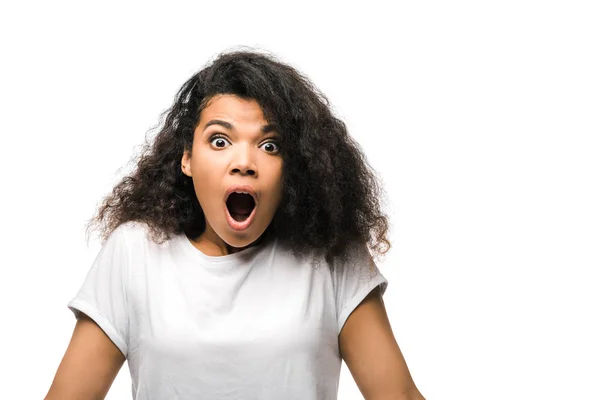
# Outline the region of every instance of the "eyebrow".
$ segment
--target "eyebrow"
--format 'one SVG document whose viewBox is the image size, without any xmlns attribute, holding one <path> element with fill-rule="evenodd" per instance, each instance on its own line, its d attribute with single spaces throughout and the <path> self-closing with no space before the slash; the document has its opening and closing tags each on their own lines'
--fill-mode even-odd
<svg viewBox="0 0 600 400">
<path fill-rule="evenodd" d="M 219 125 L 229 130 L 231 130 L 235 127 L 230 123 L 225 121 L 214 119 L 216 120 L 211 120 L 206 123 L 204 127 L 203 131 L 207 129 L 209 126 L 214 125 Z M 273 124 L 267 124 L 262 127 L 261 130 L 262 133 L 265 134 L 276 130 L 276 126 Z"/>
</svg>

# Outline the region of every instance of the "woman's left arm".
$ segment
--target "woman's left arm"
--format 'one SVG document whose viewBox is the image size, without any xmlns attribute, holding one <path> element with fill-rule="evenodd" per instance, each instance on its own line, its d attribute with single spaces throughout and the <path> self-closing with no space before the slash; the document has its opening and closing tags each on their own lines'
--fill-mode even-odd
<svg viewBox="0 0 600 400">
<path fill-rule="evenodd" d="M 340 353 L 352 375 L 359 389 L 366 400 L 426 400 L 415 385 L 393 333 L 378 286 L 357 306 L 347 319 L 339 335 L 339 341 Z"/>
</svg>

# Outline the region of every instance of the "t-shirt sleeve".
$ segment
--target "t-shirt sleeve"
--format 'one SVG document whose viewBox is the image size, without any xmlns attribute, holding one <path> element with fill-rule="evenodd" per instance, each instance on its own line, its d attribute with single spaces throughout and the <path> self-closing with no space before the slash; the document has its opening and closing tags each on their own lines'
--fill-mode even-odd
<svg viewBox="0 0 600 400">
<path fill-rule="evenodd" d="M 333 276 L 334 290 L 336 299 L 337 317 L 337 331 L 339 335 L 347 319 L 352 312 L 372 290 L 379 286 L 381 296 L 387 291 L 388 280 L 384 277 L 375 263 L 366 245 L 367 244 L 356 244 L 351 250 L 348 259 L 344 264 L 338 263 L 334 265 Z"/>
<path fill-rule="evenodd" d="M 113 231 L 104 243 L 96 257 L 81 287 L 76 295 L 67 305 L 77 318 L 83 313 L 90 317 L 99 326 L 126 357 L 128 352 L 129 324 L 127 289 L 127 276 L 129 264 L 128 255 L 121 225 Z"/>
</svg>

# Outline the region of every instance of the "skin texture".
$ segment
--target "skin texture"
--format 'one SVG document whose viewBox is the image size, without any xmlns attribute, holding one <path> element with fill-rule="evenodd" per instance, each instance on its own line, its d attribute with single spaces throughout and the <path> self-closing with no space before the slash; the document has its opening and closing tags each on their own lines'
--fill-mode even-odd
<svg viewBox="0 0 600 400">
<path fill-rule="evenodd" d="M 394 335 L 379 288 L 376 288 L 361 302 L 349 316 L 340 333 L 338 342 L 341 355 L 365 399 L 370 400 L 426 400 L 416 387 Z"/>
<path fill-rule="evenodd" d="M 82 313 L 77 320 L 71 340 L 60 364 L 47 394 L 43 399 L 47 400 L 104 399 L 118 373 L 125 361 L 125 357 L 118 348 L 95 322 Z"/>
<path fill-rule="evenodd" d="M 192 178 L 195 192 L 204 213 L 206 231 L 190 242 L 206 255 L 217 256 L 234 253 L 255 244 L 271 222 L 282 198 L 282 174 L 283 160 L 277 145 L 277 132 L 262 133 L 261 128 L 267 124 L 260 106 L 255 100 L 245 100 L 233 95 L 218 95 L 213 98 L 202 112 L 199 122 L 194 132 L 194 140 L 191 153 L 186 150 L 182 157 L 182 172 Z M 233 230 L 227 222 L 224 198 L 227 188 L 235 184 L 247 184 L 253 187 L 257 195 L 256 215 L 248 228 L 242 231 Z M 220 125 L 205 126 L 211 120 L 220 120 L 232 124 L 232 130 Z"/>
</svg>

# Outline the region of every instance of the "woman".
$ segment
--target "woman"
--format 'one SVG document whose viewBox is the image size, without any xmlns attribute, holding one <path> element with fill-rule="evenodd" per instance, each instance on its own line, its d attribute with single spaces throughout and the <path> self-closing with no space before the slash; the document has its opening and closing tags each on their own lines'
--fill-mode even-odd
<svg viewBox="0 0 600 400">
<path fill-rule="evenodd" d="M 343 122 L 333 116 L 327 100 L 307 78 L 272 56 L 250 51 L 225 52 L 183 84 L 156 137 L 144 150 L 133 173 L 122 180 L 107 197 L 88 227 L 101 227 L 103 244 L 80 290 L 68 305 L 78 319 L 73 335 L 46 399 L 103 398 L 126 359 L 130 368 L 133 399 L 336 399 L 342 357 L 345 361 L 365 398 L 423 399 L 411 377 L 393 335 L 381 298 L 389 283 L 378 270 L 369 251 L 381 256 L 389 250 L 388 220 L 379 207 L 380 188 L 358 145 L 350 137 Z"/>
</svg>

